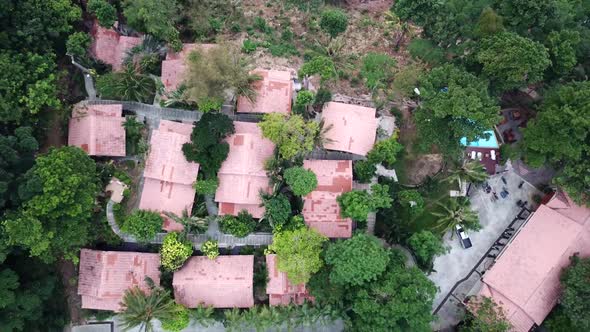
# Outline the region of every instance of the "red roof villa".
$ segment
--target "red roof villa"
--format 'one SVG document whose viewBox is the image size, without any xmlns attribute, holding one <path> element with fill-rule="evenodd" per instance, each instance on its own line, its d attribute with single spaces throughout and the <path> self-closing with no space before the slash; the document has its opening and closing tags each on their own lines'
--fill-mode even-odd
<svg viewBox="0 0 590 332">
<path fill-rule="evenodd" d="M 253 102 L 242 96 L 238 97 L 237 106 L 237 112 L 248 113 L 269 113 L 274 112 L 288 115 L 291 111 L 291 106 L 293 95 L 293 83 L 290 71 L 284 71 L 257 69 L 251 73 L 260 75 L 263 79 L 253 84 L 257 92 L 256 100 Z"/>
<path fill-rule="evenodd" d="M 214 200 L 219 203 L 220 215 L 226 214 L 237 215 L 241 210 L 245 209 L 256 218 L 262 217 L 265 208 L 260 207 L 262 201 L 259 194 L 261 190 L 266 192 L 270 191 L 269 180 L 264 169 L 264 162 L 273 155 L 274 144 L 269 140 L 262 137 L 261 131 L 256 123 L 234 122 L 235 134 L 226 139 L 230 146 L 230 150 L 227 158 L 223 163 L 218 173 L 219 185 Z"/>
<path fill-rule="evenodd" d="M 139 37 L 122 36 L 113 29 L 107 29 L 100 26 L 95 20 L 91 33 L 93 40 L 91 45 L 90 52 L 95 58 L 103 62 L 112 66 L 113 71 L 120 71 L 123 67 L 123 62 L 126 56 L 126 52 L 135 46 L 141 43 L 141 38 Z"/>
<path fill-rule="evenodd" d="M 325 143 L 324 147 L 329 150 L 333 150 L 342 151 L 364 156 L 372 149 L 375 141 L 377 127 L 378 123 L 375 117 L 376 109 L 372 108 L 335 102 L 329 102 L 324 107 L 322 114 L 322 118 L 325 123 L 325 128 L 332 127 L 326 134 L 326 138 L 329 142 Z"/>
<path fill-rule="evenodd" d="M 273 254 L 271 255 L 266 255 L 266 259 L 268 274 L 268 281 L 266 291 L 269 296 L 269 303 L 271 306 L 282 305 L 288 305 L 292 303 L 299 304 L 303 304 L 305 300 L 313 301 L 313 297 L 309 295 L 309 293 L 304 284 L 298 285 L 292 285 L 288 279 L 286 273 L 280 272 L 277 268 L 277 256 Z"/>
<path fill-rule="evenodd" d="M 161 120 L 158 130 L 153 130 L 150 142 L 150 150 L 145 164 L 144 175 L 144 185 L 139 205 L 140 209 L 164 212 L 170 212 L 180 216 L 185 211 L 191 212 L 195 194 L 193 184 L 196 180 L 199 168 L 199 164 L 187 161 L 182 151 L 182 145 L 190 141 L 193 124 L 179 123 L 165 120 Z M 182 229 L 181 225 L 175 223 L 167 219 L 163 228 L 169 231 Z"/>
<path fill-rule="evenodd" d="M 76 146 L 81 148 L 90 155 L 95 156 L 105 156 L 120 157 L 126 155 L 125 142 L 125 130 L 123 126 L 125 120 L 122 116 L 122 105 L 88 105 L 75 107 L 72 113 L 72 117 L 69 122 L 68 143 L 69 146 Z"/>
<path fill-rule="evenodd" d="M 198 49 L 206 51 L 215 46 L 215 44 L 183 44 L 183 48 L 178 54 L 171 51 L 167 54 L 166 59 L 162 63 L 162 70 L 161 79 L 166 91 L 169 92 L 175 91 L 180 85 L 183 82 L 186 69 L 186 61 L 191 52 Z"/>
<path fill-rule="evenodd" d="M 82 300 L 82 308 L 88 309 L 120 311 L 120 303 L 125 291 L 132 287 L 137 286 L 145 291 L 149 290 L 144 277 L 150 277 L 157 286 L 160 282 L 160 274 L 159 270 L 160 260 L 160 254 L 132 252 L 117 252 L 82 249 L 80 255 L 78 293 Z"/>
<path fill-rule="evenodd" d="M 254 306 L 253 289 L 253 273 L 254 255 L 236 255 L 234 256 L 218 256 L 214 261 L 204 256 L 195 256 L 190 258 L 181 269 L 175 272 L 173 278 L 174 297 L 178 303 L 193 309 L 201 304 L 218 308 L 245 308 Z"/>
<path fill-rule="evenodd" d="M 542 323 L 557 302 L 560 292 L 559 276 L 563 268 L 569 265 L 569 258 L 577 252 L 583 257 L 590 256 L 590 209 L 578 206 L 564 193 L 558 192 L 545 205 L 541 205 L 516 235 L 482 279 L 484 283 L 478 295 L 490 297 L 503 308 L 509 321 L 513 327 L 513 331 L 525 332 Z"/>
<path fill-rule="evenodd" d="M 318 187 L 304 198 L 304 205 L 302 213 L 305 221 L 311 228 L 315 229 L 320 233 L 331 238 L 349 238 L 352 234 L 352 220 L 349 218 L 342 218 L 340 215 L 340 207 L 336 199 L 341 194 L 352 190 L 352 161 L 346 160 L 304 160 L 303 167 L 314 172 L 318 180 Z"/>
</svg>

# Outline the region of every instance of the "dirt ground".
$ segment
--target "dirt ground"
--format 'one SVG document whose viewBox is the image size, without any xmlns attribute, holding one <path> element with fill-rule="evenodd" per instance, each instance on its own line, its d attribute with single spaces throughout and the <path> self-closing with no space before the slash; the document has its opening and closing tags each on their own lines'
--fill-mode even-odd
<svg viewBox="0 0 590 332">
<path fill-rule="evenodd" d="M 76 266 L 70 261 L 64 260 L 60 260 L 58 263 L 58 269 L 60 272 L 69 310 L 69 314 L 72 325 L 78 325 L 82 323 L 83 319 L 81 308 L 81 299 L 77 292 L 78 287 L 78 283 Z"/>
</svg>

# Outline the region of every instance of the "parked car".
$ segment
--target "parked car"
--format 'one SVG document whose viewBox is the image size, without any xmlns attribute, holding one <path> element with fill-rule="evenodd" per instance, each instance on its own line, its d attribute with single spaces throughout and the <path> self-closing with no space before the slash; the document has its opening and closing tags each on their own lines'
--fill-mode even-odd
<svg viewBox="0 0 590 332">
<path fill-rule="evenodd" d="M 466 249 L 472 247 L 472 243 L 469 237 L 464 230 L 461 225 L 456 225 L 456 232 L 459 238 L 461 244 L 464 249 Z"/>
</svg>

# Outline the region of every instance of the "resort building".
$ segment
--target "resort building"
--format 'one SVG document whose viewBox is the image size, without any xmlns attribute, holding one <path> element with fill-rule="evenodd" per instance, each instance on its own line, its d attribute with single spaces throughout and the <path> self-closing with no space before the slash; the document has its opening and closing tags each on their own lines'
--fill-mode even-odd
<svg viewBox="0 0 590 332">
<path fill-rule="evenodd" d="M 120 303 L 126 290 L 136 286 L 145 291 L 149 290 L 145 278 L 150 277 L 156 286 L 160 284 L 160 255 L 155 253 L 121 252 L 105 251 L 82 249 L 80 255 L 78 286 L 78 294 L 81 295 L 83 309 L 120 311 Z"/>
<path fill-rule="evenodd" d="M 82 105 L 78 104 L 74 109 L 68 125 L 68 146 L 78 146 L 91 156 L 99 156 L 122 157 L 126 155 L 126 144 L 124 124 L 125 120 L 122 116 L 122 105 Z"/>
<path fill-rule="evenodd" d="M 176 302 L 190 308 L 194 308 L 200 305 L 209 306 L 216 308 L 246 308 L 254 306 L 253 287 L 253 273 L 254 255 L 235 255 L 233 256 L 218 256 L 214 261 L 205 256 L 196 256 L 189 258 L 182 268 L 174 273 L 173 280 L 174 295 Z"/>
<path fill-rule="evenodd" d="M 92 43 L 90 49 L 90 53 L 94 58 L 112 66 L 112 71 L 119 71 L 123 69 L 123 65 L 127 52 L 142 42 L 142 38 L 140 37 L 123 36 L 113 29 L 109 29 L 102 27 L 95 21 L 91 31 L 92 39 Z"/>
<path fill-rule="evenodd" d="M 230 146 L 228 157 L 223 163 L 218 173 L 219 185 L 216 192 L 215 201 L 219 203 L 219 214 L 224 215 L 236 215 L 242 210 L 247 210 L 254 218 L 262 218 L 265 209 L 259 205 L 263 204 L 259 192 L 270 192 L 269 180 L 264 167 L 264 162 L 273 155 L 274 145 L 271 141 L 263 137 L 260 129 L 256 123 L 234 122 L 235 133 L 226 139 Z"/>
<path fill-rule="evenodd" d="M 261 76 L 262 79 L 253 83 L 257 95 L 254 102 L 243 96 L 238 97 L 237 106 L 237 112 L 242 113 L 280 113 L 286 115 L 290 115 L 293 96 L 293 81 L 291 77 L 291 73 L 287 71 L 256 69 L 251 73 Z"/>
<path fill-rule="evenodd" d="M 375 117 L 377 109 L 335 102 L 329 102 L 324 105 L 322 113 L 322 118 L 324 122 L 324 128 L 331 128 L 324 134 L 327 141 L 324 145 L 324 149 L 347 152 L 361 156 L 365 156 L 372 148 L 375 142 L 378 121 Z"/>
<path fill-rule="evenodd" d="M 185 78 L 185 73 L 187 70 L 187 61 L 191 52 L 197 50 L 205 52 L 216 46 L 213 44 L 183 44 L 183 49 L 179 52 L 169 51 L 164 61 L 162 61 L 162 70 L 161 79 L 166 92 L 174 92 L 181 84 Z"/>
<path fill-rule="evenodd" d="M 315 173 L 318 181 L 318 185 L 314 191 L 304 197 L 304 205 L 302 214 L 307 225 L 325 236 L 332 238 L 348 238 L 352 236 L 352 220 L 349 218 L 342 218 L 340 214 L 340 207 L 337 201 L 337 197 L 344 193 L 352 190 L 352 161 L 348 160 L 304 160 L 303 168 L 310 170 Z"/>
<path fill-rule="evenodd" d="M 271 306 L 297 304 L 301 305 L 306 301 L 313 301 L 313 297 L 309 295 L 309 293 L 304 284 L 298 285 L 293 285 L 288 279 L 286 273 L 279 271 L 277 267 L 277 256 L 273 254 L 269 255 L 266 255 L 266 260 L 268 275 L 268 279 L 266 291 L 269 296 L 269 303 Z"/>
</svg>

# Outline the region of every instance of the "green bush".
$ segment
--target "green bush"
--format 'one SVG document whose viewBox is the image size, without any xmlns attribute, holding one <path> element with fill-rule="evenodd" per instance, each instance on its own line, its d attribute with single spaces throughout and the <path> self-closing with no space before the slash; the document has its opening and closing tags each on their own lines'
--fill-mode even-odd
<svg viewBox="0 0 590 332">
<path fill-rule="evenodd" d="M 420 59 L 432 65 L 437 65 L 442 63 L 445 61 L 444 54 L 443 50 L 439 47 L 428 40 L 424 39 L 414 39 L 408 46 L 408 50 L 413 57 Z"/>
<path fill-rule="evenodd" d="M 424 200 L 421 194 L 416 190 L 406 190 L 398 192 L 398 200 L 400 205 L 405 209 L 410 212 L 410 215 L 415 216 L 420 215 L 424 210 Z"/>
<path fill-rule="evenodd" d="M 279 231 L 284 227 L 285 227 L 289 220 L 291 215 L 291 207 L 290 203 L 288 199 L 285 195 L 280 194 L 265 200 L 264 205 L 265 209 L 264 218 L 269 221 L 274 230 Z"/>
<path fill-rule="evenodd" d="M 332 93 L 328 90 L 326 88 L 320 87 L 316 93 L 315 98 L 313 104 L 313 106 L 319 107 L 323 107 L 324 104 L 331 101 L 332 97 Z"/>
<path fill-rule="evenodd" d="M 139 242 L 148 242 L 154 238 L 156 234 L 162 229 L 163 218 L 158 213 L 145 210 L 136 210 L 130 215 L 126 217 L 120 230 L 134 236 Z"/>
<path fill-rule="evenodd" d="M 87 6 L 88 11 L 96 16 L 100 25 L 106 28 L 111 28 L 117 19 L 117 11 L 115 7 L 106 0 L 89 0 Z"/>
<path fill-rule="evenodd" d="M 319 74 L 322 81 L 326 81 L 334 78 L 338 75 L 335 69 L 334 62 L 329 57 L 323 56 L 317 56 L 311 60 L 303 64 L 303 65 L 298 73 L 300 77 L 309 76 Z"/>
<path fill-rule="evenodd" d="M 249 54 L 255 52 L 257 48 L 257 43 L 249 39 L 245 39 L 243 42 L 242 48 L 242 52 Z"/>
<path fill-rule="evenodd" d="M 444 254 L 448 251 L 448 248 L 444 246 L 442 239 L 438 236 L 434 235 L 432 232 L 424 230 L 413 234 L 408 240 L 408 244 L 418 259 L 418 262 L 422 268 L 426 269 L 430 268 L 435 257 Z"/>
<path fill-rule="evenodd" d="M 161 261 L 162 267 L 168 271 L 177 271 L 192 254 L 193 250 L 192 243 L 186 239 L 183 239 L 182 236 L 175 232 L 171 232 L 165 236 L 160 251 Z"/>
<path fill-rule="evenodd" d="M 207 256 L 209 259 L 214 260 L 219 256 L 219 251 L 218 242 L 214 240 L 208 240 L 201 245 L 201 250 L 205 256 Z"/>
<path fill-rule="evenodd" d="M 363 58 L 361 70 L 361 75 L 365 81 L 368 88 L 372 90 L 386 87 L 387 83 L 393 79 L 393 71 L 396 64 L 396 60 L 386 54 L 378 53 L 369 53 Z"/>
<path fill-rule="evenodd" d="M 194 188 L 197 193 L 201 195 L 211 195 L 215 194 L 218 186 L 218 181 L 217 177 L 212 179 L 200 179 L 194 184 Z"/>
<path fill-rule="evenodd" d="M 337 9 L 326 9 L 321 14 L 320 23 L 320 27 L 333 38 L 347 30 L 348 20 L 346 13 L 341 10 Z"/>
<path fill-rule="evenodd" d="M 376 166 L 372 163 L 366 160 L 362 160 L 354 162 L 354 168 L 355 178 L 361 183 L 369 183 L 372 177 L 375 176 Z"/>
<path fill-rule="evenodd" d="M 310 170 L 305 169 L 302 167 L 292 167 L 285 170 L 284 175 L 285 180 L 295 195 L 300 196 L 304 196 L 308 194 L 316 188 L 318 183 L 316 175 Z"/>
<path fill-rule="evenodd" d="M 389 165 L 393 165 L 397 159 L 397 154 L 403 150 L 403 145 L 397 141 L 397 134 L 385 140 L 379 141 L 367 155 L 367 160 L 374 164 L 377 164 L 385 162 Z"/>
<path fill-rule="evenodd" d="M 233 235 L 237 237 L 244 237 L 253 232 L 256 227 L 256 223 L 253 218 L 245 209 L 239 212 L 237 217 L 230 215 L 224 215 L 221 219 L 219 224 L 220 230 L 224 233 Z"/>
<path fill-rule="evenodd" d="M 176 313 L 168 319 L 162 319 L 161 324 L 162 322 L 162 327 L 165 331 L 174 332 L 179 332 L 187 327 L 190 323 L 189 310 L 180 304 L 176 304 Z"/>
<path fill-rule="evenodd" d="M 204 113 L 221 110 L 221 109 L 223 105 L 223 101 L 221 99 L 213 98 L 209 98 L 207 97 L 198 102 L 198 110 Z"/>
<path fill-rule="evenodd" d="M 67 53 L 80 58 L 85 58 L 87 51 L 88 47 L 90 46 L 91 40 L 89 35 L 83 32 L 76 32 L 70 35 L 69 34 L 66 44 Z"/>
</svg>

